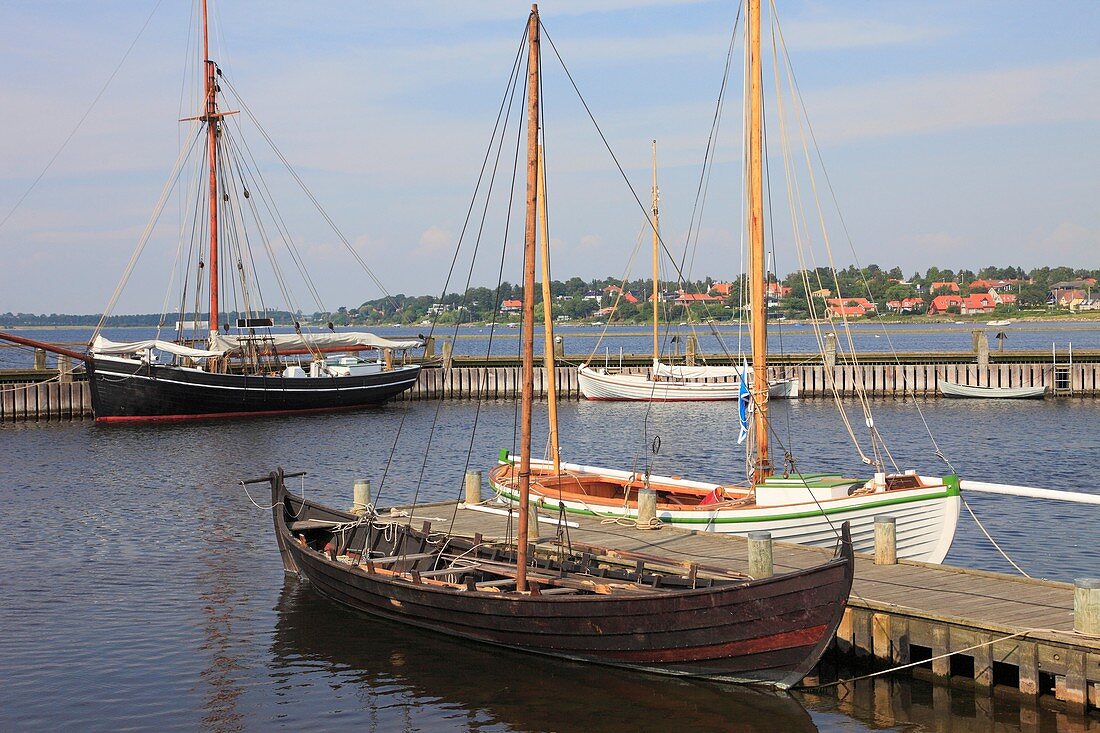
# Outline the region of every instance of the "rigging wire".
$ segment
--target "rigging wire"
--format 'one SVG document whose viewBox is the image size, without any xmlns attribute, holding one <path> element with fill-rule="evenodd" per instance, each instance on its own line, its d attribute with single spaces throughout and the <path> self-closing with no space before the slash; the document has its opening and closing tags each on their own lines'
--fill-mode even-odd
<svg viewBox="0 0 1100 733">
<path fill-rule="evenodd" d="M 0 230 L 7 223 L 36 187 L 53 165 L 91 113 L 119 72 L 145 31 L 164 0 L 158 0 L 137 33 L 108 77 L 78 121 L 53 154 L 39 173 L 21 195 L 0 222 Z"/>
</svg>

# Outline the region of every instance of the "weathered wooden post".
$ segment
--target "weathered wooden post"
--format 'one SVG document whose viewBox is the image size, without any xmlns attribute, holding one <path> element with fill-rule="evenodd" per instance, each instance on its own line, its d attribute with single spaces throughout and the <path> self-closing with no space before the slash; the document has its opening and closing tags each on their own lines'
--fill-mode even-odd
<svg viewBox="0 0 1100 733">
<path fill-rule="evenodd" d="M 648 488 L 639 489 L 637 497 L 638 513 L 636 524 L 639 529 L 654 529 L 660 526 L 656 517 L 656 491 Z"/>
<path fill-rule="evenodd" d="M 1081 634 L 1089 636 L 1100 636 L 1100 578 L 1077 578 L 1074 584 L 1074 630 Z"/>
<path fill-rule="evenodd" d="M 896 539 L 896 518 L 888 515 L 876 515 L 874 519 L 874 545 L 875 549 L 874 564 L 879 565 L 888 565 L 897 564 Z"/>
<path fill-rule="evenodd" d="M 538 506 L 537 501 L 532 501 L 528 503 L 528 540 L 535 543 L 539 538 Z"/>
<path fill-rule="evenodd" d="M 361 515 L 366 513 L 367 508 L 371 501 L 371 482 L 367 479 L 359 479 L 354 482 L 353 489 L 353 499 L 352 512 Z"/>
<path fill-rule="evenodd" d="M 482 474 L 481 470 L 468 470 L 465 474 L 465 503 L 469 505 L 475 505 L 481 503 L 481 496 Z"/>
<path fill-rule="evenodd" d="M 386 371 L 393 371 L 394 365 L 393 350 L 389 348 L 385 348 L 383 352 L 385 368 Z"/>
<path fill-rule="evenodd" d="M 685 350 L 686 358 L 686 364 L 689 366 L 694 366 L 698 349 L 698 337 L 694 334 L 690 334 L 687 338 Z"/>
<path fill-rule="evenodd" d="M 443 344 L 443 368 L 449 370 L 452 366 L 452 362 L 453 342 L 449 340 L 445 340 Z"/>
<path fill-rule="evenodd" d="M 36 348 L 34 352 L 33 368 L 37 371 L 41 371 L 46 369 L 46 351 L 40 348 Z"/>
<path fill-rule="evenodd" d="M 68 355 L 62 354 L 57 355 L 57 367 L 59 374 L 59 383 L 72 383 L 72 359 Z"/>
<path fill-rule="evenodd" d="M 825 336 L 824 361 L 826 367 L 831 371 L 836 365 L 837 344 L 836 339 L 836 335 L 828 332 Z"/>
<path fill-rule="evenodd" d="M 988 334 L 983 330 L 973 330 L 973 339 L 974 349 L 977 355 L 977 361 L 980 369 L 987 369 L 989 365 L 989 347 Z"/>
<path fill-rule="evenodd" d="M 762 531 L 748 532 L 749 574 L 754 578 L 762 578 L 772 576 L 774 571 L 772 537 L 770 532 Z"/>
<path fill-rule="evenodd" d="M 429 336 L 424 339 L 424 359 L 428 360 L 434 357 L 435 338 L 433 336 Z"/>
<path fill-rule="evenodd" d="M 564 342 L 562 336 L 558 335 L 555 335 L 554 340 L 554 353 L 555 357 L 560 359 L 564 357 Z"/>
</svg>

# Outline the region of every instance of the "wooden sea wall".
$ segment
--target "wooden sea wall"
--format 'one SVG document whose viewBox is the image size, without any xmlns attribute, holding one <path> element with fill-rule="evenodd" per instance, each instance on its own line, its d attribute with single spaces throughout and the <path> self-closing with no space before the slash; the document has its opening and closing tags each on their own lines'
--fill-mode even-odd
<svg viewBox="0 0 1100 733">
<path fill-rule="evenodd" d="M 72 381 L 66 382 L 49 381 L 33 383 L 12 383 L 0 382 L 0 421 L 6 422 L 19 421 L 41 421 L 79 419 L 92 417 L 92 410 L 89 383 L 85 381 Z"/>
<path fill-rule="evenodd" d="M 939 381 L 948 381 L 965 385 L 1001 387 L 1048 386 L 1048 394 L 1088 397 L 1100 396 L 1100 363 L 1081 363 L 1055 366 L 1049 363 L 1005 363 L 981 367 L 973 363 L 939 363 L 935 364 L 900 364 L 836 365 L 809 364 L 768 368 L 771 377 L 798 377 L 801 398 L 831 397 L 834 388 L 841 397 L 855 396 L 861 387 L 871 397 L 937 396 Z M 492 399 L 516 397 L 521 389 L 518 366 L 455 366 L 449 369 L 428 366 L 423 370 L 417 383 L 399 399 Z M 555 369 L 558 398 L 578 400 L 581 396 L 575 366 L 560 366 Z M 534 377 L 535 396 L 541 398 L 546 396 L 548 382 L 546 369 L 536 366 Z M 646 373 L 647 367 L 623 367 L 623 373 Z"/>
<path fill-rule="evenodd" d="M 1002 387 L 1047 386 L 1049 396 L 1100 397 L 1100 362 L 1083 362 L 1067 365 L 1035 362 L 993 364 L 986 366 L 961 362 L 953 363 L 836 365 L 808 364 L 769 367 L 771 377 L 798 377 L 801 398 L 820 398 L 832 396 L 834 387 L 840 397 L 854 397 L 860 387 L 873 398 L 936 397 L 940 380 L 969 385 Z M 89 384 L 85 381 L 4 381 L 0 378 L 0 422 L 77 419 L 92 417 Z M 428 365 L 422 371 L 416 385 L 396 399 L 403 400 L 453 399 L 513 399 L 521 390 L 519 365 L 493 366 L 456 365 L 450 368 Z M 559 399 L 581 399 L 576 366 L 564 365 L 554 369 Z M 549 382 L 545 368 L 535 367 L 534 389 L 536 398 L 545 398 Z M 625 373 L 646 373 L 647 366 L 623 367 Z"/>
</svg>

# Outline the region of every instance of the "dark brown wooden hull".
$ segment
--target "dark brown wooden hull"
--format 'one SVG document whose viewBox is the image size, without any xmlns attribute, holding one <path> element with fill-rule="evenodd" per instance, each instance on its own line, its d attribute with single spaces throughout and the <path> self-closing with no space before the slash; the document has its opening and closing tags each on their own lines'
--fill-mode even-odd
<svg viewBox="0 0 1100 733">
<path fill-rule="evenodd" d="M 797 683 L 817 662 L 838 626 L 851 587 L 853 566 L 849 546 L 841 556 L 808 570 L 721 586 L 643 591 L 628 596 L 594 595 L 557 596 L 475 592 L 460 588 L 418 583 L 341 562 L 296 540 L 287 525 L 288 518 L 349 522 L 356 516 L 299 499 L 273 480 L 274 522 L 285 569 L 307 579 L 321 593 L 345 605 L 381 617 L 449 635 L 534 653 L 649 672 L 787 687 Z"/>
</svg>

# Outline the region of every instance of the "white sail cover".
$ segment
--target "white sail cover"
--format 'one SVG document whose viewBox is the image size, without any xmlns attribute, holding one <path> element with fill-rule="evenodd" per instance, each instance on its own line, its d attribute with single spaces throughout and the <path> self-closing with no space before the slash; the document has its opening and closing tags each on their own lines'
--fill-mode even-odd
<svg viewBox="0 0 1100 733">
<path fill-rule="evenodd" d="M 423 346 L 419 340 L 394 340 L 383 338 L 368 332 L 324 332 L 307 334 L 275 334 L 256 340 L 265 345 L 271 344 L 278 350 L 309 348 L 318 349 L 322 348 L 345 347 L 350 350 L 369 349 L 407 349 Z M 246 343 L 251 339 L 219 334 L 211 337 L 210 349 L 220 354 L 236 351 L 240 349 L 242 343 Z"/>
<path fill-rule="evenodd" d="M 220 356 L 223 352 L 194 348 L 168 341 L 154 339 L 132 342 L 113 342 L 101 336 L 96 336 L 91 345 L 91 353 L 101 355 L 123 355 L 140 353 L 150 349 L 154 349 L 174 354 L 182 357 L 197 358 L 215 357 Z"/>
<path fill-rule="evenodd" d="M 740 377 L 742 368 L 733 366 L 700 366 L 670 365 L 655 361 L 654 366 L 654 374 L 658 376 L 676 379 L 693 380 L 699 380 L 711 378 L 717 378 Z"/>
</svg>

